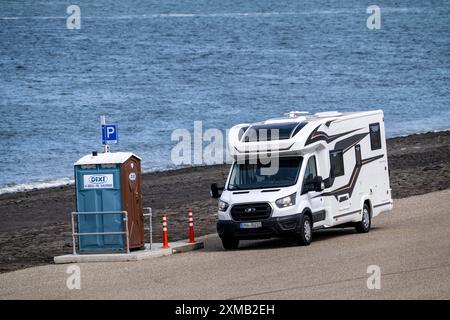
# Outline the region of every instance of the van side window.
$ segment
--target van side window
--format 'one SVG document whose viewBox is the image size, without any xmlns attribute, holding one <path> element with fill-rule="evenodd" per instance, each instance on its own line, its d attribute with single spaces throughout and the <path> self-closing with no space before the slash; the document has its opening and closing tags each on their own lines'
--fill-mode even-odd
<svg viewBox="0 0 450 320">
<path fill-rule="evenodd" d="M 317 171 L 316 160 L 315 156 L 311 156 L 308 160 L 306 167 L 303 183 L 303 187 L 302 194 L 314 190 L 314 180 L 317 175 Z"/>
<path fill-rule="evenodd" d="M 369 125 L 370 136 L 371 146 L 371 150 L 374 150 L 381 149 L 381 143 L 380 124 L 378 123 L 374 123 Z"/>
<path fill-rule="evenodd" d="M 356 164 L 359 166 L 363 165 L 362 164 L 361 148 L 359 144 L 355 146 L 355 152 Z"/>
<path fill-rule="evenodd" d="M 344 175 L 343 150 L 334 150 L 330 152 L 330 159 L 331 173 L 331 177 L 336 177 Z"/>
</svg>

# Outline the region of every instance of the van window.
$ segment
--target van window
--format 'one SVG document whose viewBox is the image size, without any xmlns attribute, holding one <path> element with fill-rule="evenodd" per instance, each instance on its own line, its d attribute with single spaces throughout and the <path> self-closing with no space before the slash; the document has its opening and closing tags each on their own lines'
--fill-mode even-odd
<svg viewBox="0 0 450 320">
<path fill-rule="evenodd" d="M 330 159 L 331 173 L 331 177 L 336 177 L 344 175 L 343 150 L 334 150 L 330 152 Z"/>
<path fill-rule="evenodd" d="M 317 171 L 316 160 L 315 156 L 311 156 L 308 161 L 306 167 L 303 183 L 302 195 L 303 194 L 314 190 L 314 180 L 317 175 Z"/>
<path fill-rule="evenodd" d="M 289 139 L 298 133 L 308 122 L 298 122 L 276 123 L 271 123 L 255 124 L 244 130 L 245 134 L 243 136 L 242 141 L 246 142 L 267 141 L 280 140 Z M 239 138 L 242 136 L 240 134 Z"/>
<path fill-rule="evenodd" d="M 264 189 L 265 188 L 278 188 L 296 185 L 303 157 L 282 157 L 278 158 L 278 169 L 275 174 L 269 175 L 264 172 L 263 168 L 270 168 L 274 163 L 261 163 L 261 159 L 257 159 L 257 161 L 246 159 L 244 163 L 235 162 L 228 184 L 228 190 Z"/>
<path fill-rule="evenodd" d="M 363 165 L 362 164 L 361 148 L 359 144 L 355 146 L 355 152 L 356 164 L 359 166 Z"/>
<path fill-rule="evenodd" d="M 374 150 L 381 149 L 381 143 L 380 124 L 378 123 L 374 123 L 369 125 L 370 136 L 371 146 L 371 150 Z"/>
</svg>

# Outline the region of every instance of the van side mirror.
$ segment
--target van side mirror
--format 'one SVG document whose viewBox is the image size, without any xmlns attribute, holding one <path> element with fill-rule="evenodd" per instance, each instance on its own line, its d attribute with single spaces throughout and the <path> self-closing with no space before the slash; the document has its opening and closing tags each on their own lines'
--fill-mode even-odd
<svg viewBox="0 0 450 320">
<path fill-rule="evenodd" d="M 219 188 L 216 183 L 212 183 L 214 184 L 211 184 L 210 194 L 212 198 L 220 198 L 222 192 L 224 188 Z"/>
<path fill-rule="evenodd" d="M 314 179 L 314 191 L 319 192 L 323 191 L 325 189 L 325 185 L 321 176 L 316 176 Z"/>
</svg>

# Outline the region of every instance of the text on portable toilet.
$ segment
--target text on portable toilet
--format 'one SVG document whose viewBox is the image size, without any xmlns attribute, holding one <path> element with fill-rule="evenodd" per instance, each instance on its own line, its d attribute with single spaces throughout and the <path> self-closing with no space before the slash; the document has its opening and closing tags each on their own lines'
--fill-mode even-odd
<svg viewBox="0 0 450 320">
<path fill-rule="evenodd" d="M 109 189 L 114 188 L 114 181 L 113 174 L 87 174 L 83 176 L 83 188 L 86 189 Z"/>
</svg>

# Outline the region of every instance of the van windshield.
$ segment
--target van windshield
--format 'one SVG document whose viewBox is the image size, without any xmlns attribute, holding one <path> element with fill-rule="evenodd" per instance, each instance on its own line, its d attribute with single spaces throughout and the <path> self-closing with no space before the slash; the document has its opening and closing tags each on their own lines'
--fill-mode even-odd
<svg viewBox="0 0 450 320">
<path fill-rule="evenodd" d="M 268 188 L 285 187 L 294 185 L 297 181 L 302 161 L 302 157 L 279 157 L 279 167 L 275 174 L 268 175 L 262 168 L 270 168 L 271 164 L 262 164 L 259 160 L 246 160 L 245 163 L 235 163 L 233 167 L 228 186 L 228 190 L 259 189 Z M 272 166 L 277 165 L 272 161 Z"/>
</svg>

